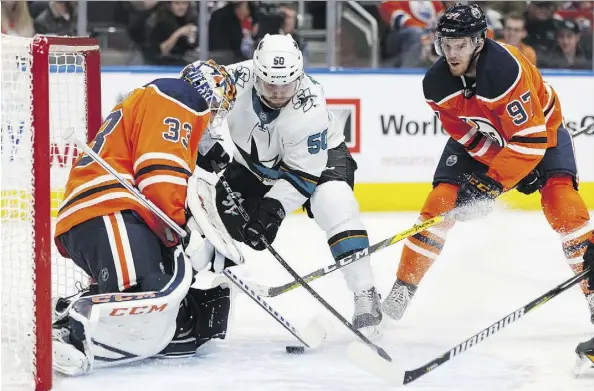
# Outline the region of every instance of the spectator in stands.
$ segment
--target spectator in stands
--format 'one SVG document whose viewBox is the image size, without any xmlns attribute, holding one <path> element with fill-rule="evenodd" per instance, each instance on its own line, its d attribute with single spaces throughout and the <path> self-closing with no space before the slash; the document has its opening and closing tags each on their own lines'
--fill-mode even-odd
<svg viewBox="0 0 594 391">
<path fill-rule="evenodd" d="M 254 50 L 254 39 L 257 35 L 258 31 L 257 16 L 257 8 L 255 4 L 245 1 L 230 1 L 228 4 L 214 11 L 211 16 L 209 24 L 209 49 L 212 51 L 224 51 L 230 53 L 230 57 L 228 62 L 237 62 L 249 59 L 251 58 Z"/>
<path fill-rule="evenodd" d="M 36 32 L 40 34 L 63 35 L 76 35 L 76 17 L 77 1 L 57 1 L 51 0 L 47 6 L 34 20 L 34 28 Z"/>
<path fill-rule="evenodd" d="M 501 41 L 510 45 L 517 47 L 523 55 L 527 58 L 536 66 L 536 53 L 532 47 L 523 43 L 522 40 L 526 38 L 527 34 L 525 27 L 525 23 L 524 19 L 521 15 L 514 13 L 510 13 L 505 19 L 503 33 L 503 39 Z"/>
<path fill-rule="evenodd" d="M 580 30 L 579 25 L 574 21 L 570 20 L 558 21 L 557 40 L 557 45 L 541 63 L 542 68 L 586 69 L 592 69 L 591 58 L 587 57 L 586 52 L 580 45 Z"/>
<path fill-rule="evenodd" d="M 289 6 L 281 6 L 280 8 L 284 15 L 284 21 L 281 28 L 281 34 L 291 34 L 294 39 L 298 44 L 306 62 L 308 57 L 308 50 L 306 41 L 300 36 L 298 29 L 298 16 L 297 11 L 293 8 Z"/>
<path fill-rule="evenodd" d="M 556 12 L 564 19 L 570 19 L 576 22 L 581 27 L 582 31 L 587 30 L 592 28 L 594 24 L 594 1 L 572 1 L 563 3 L 561 8 Z"/>
<path fill-rule="evenodd" d="M 436 52 L 434 43 L 435 39 L 435 28 L 432 28 L 427 35 L 422 38 L 421 62 L 421 66 L 425 68 L 431 67 L 439 58 Z"/>
<path fill-rule="evenodd" d="M 254 45 L 255 47 L 266 34 L 291 34 L 293 38 L 298 44 L 306 60 L 307 57 L 306 43 L 301 38 L 297 29 L 298 16 L 296 9 L 292 6 L 287 4 L 283 4 L 279 6 L 274 4 L 261 4 L 258 8 L 258 18 L 257 33 L 254 39 Z"/>
<path fill-rule="evenodd" d="M 147 48 L 145 55 L 147 63 L 162 65 L 185 65 L 198 59 L 197 51 L 195 50 L 197 46 L 197 14 L 194 7 L 188 0 L 183 1 L 171 1 L 163 2 L 158 4 L 155 11 L 147 20 L 147 31 L 146 35 L 148 38 Z"/>
<path fill-rule="evenodd" d="M 438 15 L 446 9 L 442 1 L 383 1 L 379 6 L 380 15 L 384 21 L 390 28 L 386 41 L 386 54 L 396 67 L 421 67 L 422 39 L 437 19 Z"/>
<path fill-rule="evenodd" d="M 23 1 L 2 1 L 1 6 L 1 32 L 4 34 L 21 36 L 22 37 L 32 37 L 35 33 L 33 22 L 28 10 L 27 3 Z"/>
<path fill-rule="evenodd" d="M 528 5 L 526 10 L 525 17 L 526 22 L 525 26 L 527 33 L 524 43 L 529 45 L 535 50 L 538 61 L 546 55 L 548 51 L 552 50 L 556 45 L 556 26 L 554 17 L 557 3 L 549 1 L 531 1 Z"/>
<path fill-rule="evenodd" d="M 129 1 L 121 2 L 121 14 L 122 22 L 127 28 L 128 35 L 134 43 L 144 51 L 147 45 L 147 40 L 146 36 L 147 30 L 147 21 L 151 14 L 154 13 L 158 2 L 157 0 L 143 0 L 139 1 Z"/>
</svg>

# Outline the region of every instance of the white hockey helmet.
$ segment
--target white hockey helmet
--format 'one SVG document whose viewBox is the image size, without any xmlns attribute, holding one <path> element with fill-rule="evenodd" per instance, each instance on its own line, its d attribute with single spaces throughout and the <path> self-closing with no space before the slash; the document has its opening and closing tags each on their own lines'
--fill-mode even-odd
<svg viewBox="0 0 594 391">
<path fill-rule="evenodd" d="M 259 43 L 253 55 L 253 61 L 255 76 L 255 84 L 256 93 L 265 104 L 274 109 L 279 109 L 283 107 L 290 101 L 297 91 L 304 73 L 303 56 L 297 44 L 290 34 L 284 35 L 276 34 L 274 35 L 266 34 Z"/>
</svg>

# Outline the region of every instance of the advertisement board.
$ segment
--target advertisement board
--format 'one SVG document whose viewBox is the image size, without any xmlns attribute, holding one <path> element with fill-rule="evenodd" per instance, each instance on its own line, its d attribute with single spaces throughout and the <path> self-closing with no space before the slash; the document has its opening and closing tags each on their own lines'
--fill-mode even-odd
<svg viewBox="0 0 594 391">
<path fill-rule="evenodd" d="M 356 176 L 356 192 L 363 210 L 418 210 L 431 188 L 430 184 L 448 135 L 425 101 L 421 87 L 423 72 L 342 71 L 314 71 L 310 73 L 323 87 L 330 108 L 344 130 L 348 145 L 359 167 Z M 544 78 L 553 86 L 560 98 L 567 127 L 571 132 L 594 123 L 594 74 L 580 73 L 550 72 L 544 74 Z M 163 73 L 163 69 L 153 72 L 148 71 L 136 72 L 119 68 L 115 73 L 107 69 L 102 76 L 102 111 L 105 116 L 113 106 L 133 89 L 160 77 L 177 77 L 178 70 Z M 594 128 L 575 137 L 574 143 L 581 184 L 580 190 L 590 208 L 594 208 Z M 530 209 L 539 209 L 538 194 L 527 198 L 514 191 L 505 197 L 514 206 Z"/>
</svg>

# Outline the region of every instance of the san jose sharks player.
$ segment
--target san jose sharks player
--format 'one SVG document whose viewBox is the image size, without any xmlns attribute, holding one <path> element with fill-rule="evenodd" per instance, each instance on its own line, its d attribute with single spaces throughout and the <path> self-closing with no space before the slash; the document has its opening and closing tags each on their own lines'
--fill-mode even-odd
<svg viewBox="0 0 594 391">
<path fill-rule="evenodd" d="M 359 207 L 353 193 L 354 173 L 357 167 L 344 142 L 344 136 L 339 129 L 334 130 L 332 116 L 327 108 L 322 86 L 303 71 L 303 55 L 291 35 L 267 35 L 259 42 L 252 59 L 225 67 L 234 78 L 238 91 L 236 104 L 227 118 L 231 138 L 234 145 L 233 160 L 224 171 L 225 178 L 251 218 L 247 224 L 234 209 L 234 205 L 221 185 L 217 185 L 216 203 L 221 219 L 234 239 L 245 243 L 256 250 L 264 250 L 264 245 L 258 240 L 261 234 L 272 244 L 285 216 L 303 206 L 326 234 L 333 258 L 339 259 L 369 246 L 367 232 L 359 216 Z M 354 326 L 374 334 L 382 318 L 379 301 L 368 257 L 342 269 L 348 287 L 354 294 Z M 209 171 L 212 160 L 223 166 L 230 160 L 220 143 L 214 141 L 208 151 L 202 151 L 198 164 Z"/>
</svg>

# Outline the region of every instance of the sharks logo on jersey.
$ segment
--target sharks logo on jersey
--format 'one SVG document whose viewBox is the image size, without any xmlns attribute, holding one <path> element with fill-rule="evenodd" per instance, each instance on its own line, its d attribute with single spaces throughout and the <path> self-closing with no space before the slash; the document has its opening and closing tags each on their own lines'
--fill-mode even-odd
<svg viewBox="0 0 594 391">
<path fill-rule="evenodd" d="M 278 199 L 288 213 L 300 207 L 313 192 L 327 161 L 327 149 L 334 147 L 341 143 L 344 137 L 341 131 L 332 141 L 330 135 L 334 132 L 321 85 L 312 81 L 308 76 L 303 77 L 295 95 L 287 105 L 281 109 L 271 109 L 262 102 L 255 91 L 253 66 L 251 60 L 226 67 L 235 77 L 238 90 L 236 105 L 227 118 L 230 135 L 235 146 L 234 158 L 260 179 L 264 184 L 272 186 L 269 196 Z M 312 140 L 326 135 L 324 142 L 319 142 L 317 153 L 311 154 Z"/>
</svg>

